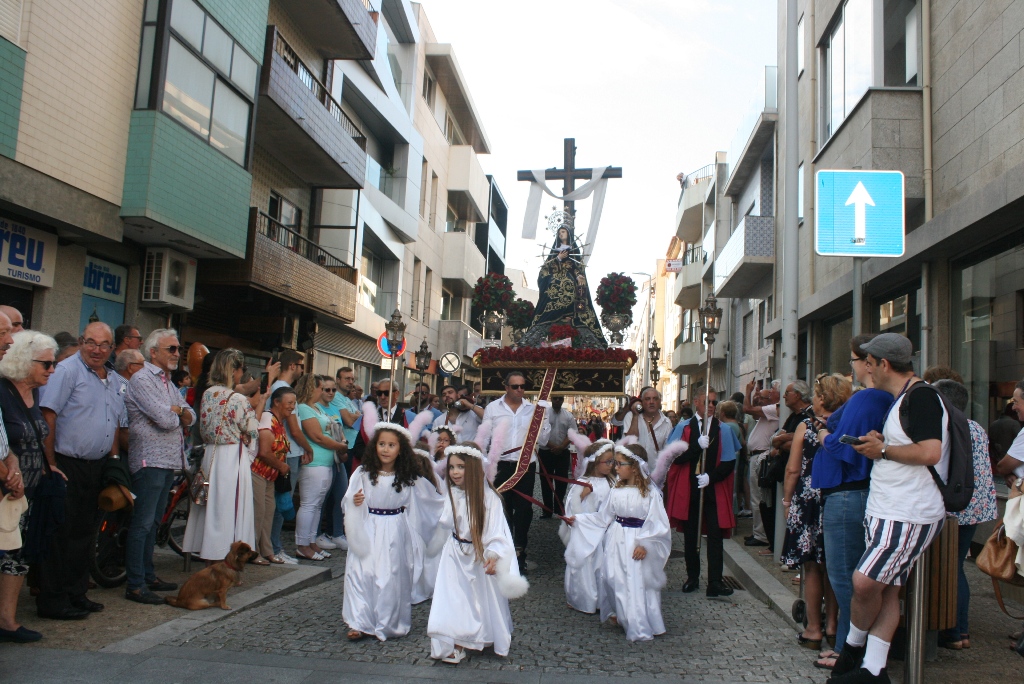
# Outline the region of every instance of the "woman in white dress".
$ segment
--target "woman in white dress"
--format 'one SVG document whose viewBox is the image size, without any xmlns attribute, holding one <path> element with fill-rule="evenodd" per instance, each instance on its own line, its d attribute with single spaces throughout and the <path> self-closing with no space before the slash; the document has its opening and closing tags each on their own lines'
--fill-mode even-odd
<svg viewBox="0 0 1024 684">
<path fill-rule="evenodd" d="M 204 506 L 191 505 L 182 550 L 198 554 L 205 560 L 212 562 L 223 560 L 236 540 L 255 546 L 253 490 L 250 469 L 258 449 L 257 429 L 258 421 L 254 406 L 263 406 L 267 395 L 257 393 L 252 399 L 232 390 L 240 383 L 245 370 L 245 359 L 241 351 L 228 348 L 217 353 L 212 363 L 209 376 L 211 385 L 202 396 L 199 414 L 200 431 L 205 447 L 202 470 L 209 482 L 208 503 Z"/>
<path fill-rule="evenodd" d="M 349 545 L 344 578 L 343 618 L 349 627 L 348 638 L 353 641 L 372 635 L 382 641 L 407 634 L 410 630 L 414 567 L 412 550 L 416 537 L 427 541 L 434 534 L 443 506 L 443 499 L 432 484 L 421 476 L 420 457 L 413 453 L 409 431 L 401 425 L 380 422 L 375 425 L 363 455 L 361 464 L 353 473 L 343 503 L 345 510 L 345 529 Z"/>
<path fill-rule="evenodd" d="M 604 506 L 597 513 L 582 513 L 568 519 L 573 531 L 565 556 L 568 565 L 580 568 L 599 545 L 604 544 L 604 572 L 600 594 L 600 613 L 602 621 L 609 620 L 622 626 L 629 641 L 646 641 L 666 632 L 661 611 L 660 594 L 665 582 L 664 568 L 671 550 L 671 531 L 660 491 L 651 484 L 647 468 L 647 451 L 637 444 L 625 445 L 617 444 L 614 449 L 619 480 Z"/>
<path fill-rule="evenodd" d="M 502 500 L 484 476 L 484 455 L 474 442 L 466 442 L 446 449 L 448 460 L 446 502 L 433 546 L 440 540 L 444 540 L 427 630 L 431 640 L 431 657 L 455 665 L 466 657 L 466 649 L 479 650 L 491 645 L 496 655 L 507 656 L 511 642 L 512 622 L 507 600 L 525 595 L 529 585 L 520 575 L 511 536 L 504 514 Z"/>
<path fill-rule="evenodd" d="M 565 515 L 569 517 L 582 513 L 593 513 L 598 511 L 607 500 L 615 480 L 612 474 L 615 458 L 611 440 L 600 440 L 587 447 L 579 461 L 578 470 L 583 472 L 575 478 L 590 485 L 572 484 L 566 494 Z M 566 566 L 564 584 L 567 602 L 569 606 L 583 613 L 592 614 L 598 611 L 600 579 L 603 575 L 603 544 L 599 544 L 588 558 L 578 567 Z M 563 522 L 559 529 L 559 535 L 568 547 L 571 536 L 571 528 Z"/>
</svg>

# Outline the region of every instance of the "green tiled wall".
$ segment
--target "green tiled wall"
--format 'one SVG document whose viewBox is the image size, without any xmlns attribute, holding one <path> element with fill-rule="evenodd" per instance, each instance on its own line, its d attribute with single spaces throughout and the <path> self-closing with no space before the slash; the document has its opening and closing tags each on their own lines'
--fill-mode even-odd
<svg viewBox="0 0 1024 684">
<path fill-rule="evenodd" d="M 26 52 L 0 36 L 0 154 L 13 159 L 16 151 Z"/>
<path fill-rule="evenodd" d="M 255 58 L 258 63 L 262 63 L 269 6 L 269 0 L 199 0 L 200 4 Z"/>
<path fill-rule="evenodd" d="M 251 174 L 164 115 L 155 111 L 136 110 L 132 115 L 121 213 L 121 217 L 145 217 L 168 226 L 241 257 L 245 255 L 248 224 L 248 214 L 252 180 Z"/>
</svg>

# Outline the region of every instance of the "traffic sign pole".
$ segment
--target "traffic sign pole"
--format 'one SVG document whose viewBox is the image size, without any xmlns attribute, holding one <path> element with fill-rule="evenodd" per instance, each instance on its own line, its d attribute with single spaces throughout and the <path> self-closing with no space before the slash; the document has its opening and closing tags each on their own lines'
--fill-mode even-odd
<svg viewBox="0 0 1024 684">
<path fill-rule="evenodd" d="M 852 336 L 855 337 L 862 333 L 862 326 L 863 304 L 862 298 L 863 292 L 863 277 L 862 273 L 863 257 L 853 257 L 853 264 L 852 311 Z"/>
</svg>

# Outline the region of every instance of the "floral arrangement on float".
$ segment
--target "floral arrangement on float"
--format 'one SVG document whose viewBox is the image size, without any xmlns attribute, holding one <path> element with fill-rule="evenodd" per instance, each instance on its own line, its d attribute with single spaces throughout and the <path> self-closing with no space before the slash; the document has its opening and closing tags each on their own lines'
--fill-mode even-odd
<svg viewBox="0 0 1024 684">
<path fill-rule="evenodd" d="M 621 347 L 623 340 L 622 331 L 632 325 L 632 311 L 637 301 L 636 293 L 638 289 L 634 280 L 623 273 L 613 272 L 602 278 L 596 292 L 596 300 L 602 310 L 601 317 L 601 322 L 611 333 L 611 343 L 613 347 Z"/>
<path fill-rule="evenodd" d="M 630 368 L 636 363 L 637 355 L 632 349 L 577 349 L 570 347 L 549 347 L 495 347 L 481 348 L 474 354 L 473 363 L 475 367 L 543 367 L 547 366 L 568 367 L 575 365 L 602 368 Z"/>
<path fill-rule="evenodd" d="M 508 309 L 506 320 L 507 325 L 513 329 L 513 341 L 516 337 L 516 332 L 520 337 L 532 323 L 535 313 L 535 305 L 530 301 L 520 298 L 515 298 Z"/>
<path fill-rule="evenodd" d="M 504 315 L 508 314 L 515 298 L 512 282 L 507 276 L 493 272 L 480 277 L 474 287 L 472 302 L 473 306 L 489 311 Z"/>
</svg>

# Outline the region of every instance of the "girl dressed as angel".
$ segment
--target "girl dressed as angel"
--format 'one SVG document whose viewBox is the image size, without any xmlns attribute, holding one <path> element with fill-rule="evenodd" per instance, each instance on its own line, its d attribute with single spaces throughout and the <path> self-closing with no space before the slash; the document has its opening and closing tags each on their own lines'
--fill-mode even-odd
<svg viewBox="0 0 1024 684">
<path fill-rule="evenodd" d="M 447 464 L 446 478 L 447 495 L 434 543 L 444 539 L 427 629 L 431 642 L 431 657 L 456 665 L 465 658 L 467 650 L 480 650 L 491 645 L 496 655 L 506 656 L 509 651 L 513 626 L 508 601 L 523 596 L 530 585 L 520 576 L 511 534 L 504 515 L 502 500 L 485 476 L 485 456 L 475 442 L 465 442 L 446 448 Z"/>
<path fill-rule="evenodd" d="M 603 573 L 599 607 L 602 622 L 607 620 L 622 626 L 629 641 L 647 641 L 666 632 L 661 610 L 661 592 L 666 580 L 664 570 L 671 548 L 671 531 L 660 492 L 651 482 L 647 467 L 647 451 L 638 444 L 625 445 L 617 444 L 613 448 L 618 479 L 604 505 L 595 513 L 580 513 L 566 520 L 573 530 L 565 556 L 568 565 L 579 568 L 603 544 Z"/>
</svg>

